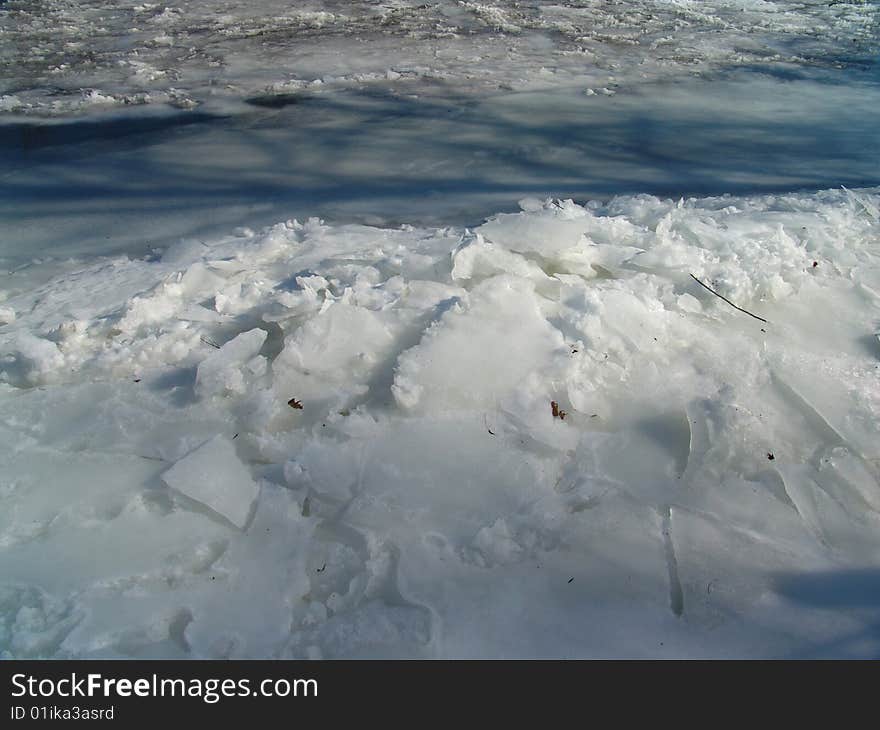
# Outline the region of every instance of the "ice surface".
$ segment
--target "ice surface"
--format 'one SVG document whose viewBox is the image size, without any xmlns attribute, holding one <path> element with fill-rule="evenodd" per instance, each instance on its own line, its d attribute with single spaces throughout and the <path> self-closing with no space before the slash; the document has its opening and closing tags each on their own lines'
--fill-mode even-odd
<svg viewBox="0 0 880 730">
<path fill-rule="evenodd" d="M 480 94 L 491 90 L 577 83 L 599 96 L 613 94 L 635 79 L 681 72 L 699 73 L 727 67 L 872 67 L 877 53 L 876 3 L 834 3 L 751 0 L 713 0 L 698 3 L 642 0 L 620 3 L 543 0 L 526 3 L 397 0 L 287 1 L 201 0 L 175 5 L 96 2 L 81 7 L 59 0 L 37 3 L 9 0 L 0 9 L 0 31 L 6 40 L 0 53 L 0 110 L 46 115 L 103 108 L 161 103 L 187 109 L 215 98 L 244 97 L 254 104 L 276 109 L 288 102 L 290 93 L 319 93 L 328 88 L 370 85 L 417 91 L 446 83 Z M 356 55 L 345 46 L 351 37 L 359 38 Z"/>
<path fill-rule="evenodd" d="M 259 487 L 252 478 L 249 471 L 236 455 L 234 444 L 226 437 L 217 435 L 175 463 L 172 467 L 161 475 L 165 483 L 190 498 L 202 503 L 221 515 L 240 528 L 245 526 L 255 500 L 259 492 Z"/>
<path fill-rule="evenodd" d="M 866 656 L 876 654 L 875 603 L 822 608 L 814 598 L 838 571 L 857 596 L 870 594 L 880 553 L 878 463 L 877 257 L 879 189 L 760 196 L 670 199 L 639 195 L 591 203 L 527 199 L 520 213 L 494 215 L 476 230 L 403 226 L 396 229 L 295 220 L 178 248 L 165 257 L 90 263 L 4 301 L 17 317 L 3 327 L 3 465 L 0 564 L 4 572 L 4 647 L 13 656 Z M 697 285 L 691 274 L 769 323 L 753 320 Z M 223 585 L 257 598 L 210 608 Z M 96 538 L 108 554 L 101 562 L 88 558 Z"/>
<path fill-rule="evenodd" d="M 70 258 L 99 253 L 149 255 L 156 249 L 223 237 L 240 227 L 262 228 L 284 218 L 321 216 L 329 220 L 392 227 L 402 224 L 476 226 L 493 213 L 516 211 L 516 201 L 525 197 L 589 200 L 639 192 L 671 197 L 873 186 L 880 170 L 880 86 L 850 73 L 809 70 L 791 80 L 763 73 L 725 72 L 708 78 L 678 76 L 660 81 L 640 80 L 627 91 L 597 102 L 574 85 L 470 97 L 452 86 L 439 95 L 406 95 L 361 88 L 320 95 L 274 111 L 242 104 L 213 111 L 162 113 L 129 108 L 111 115 L 48 122 L 31 119 L 0 122 L 0 154 L 10 161 L 0 180 L 0 280 L 4 288 L 23 290 L 41 270 L 52 274 Z"/>
<path fill-rule="evenodd" d="M 147 254 L 187 239 L 217 238 L 242 225 L 259 228 L 290 216 L 379 224 L 475 225 L 526 196 L 591 199 L 636 192 L 674 196 L 872 186 L 878 181 L 878 4 L 719 0 L 697 3 L 633 0 L 621 3 L 538 1 L 517 4 L 450 0 L 262 2 L 199 0 L 178 5 L 11 0 L 0 5 L 0 149 L 0 270 L 16 270 L 15 279 L 1 286 L 21 290 L 36 276 L 44 281 L 67 257 L 108 253 Z"/>
<path fill-rule="evenodd" d="M 247 374 L 244 369 L 246 367 L 252 375 L 258 374 L 261 367 L 256 358 L 268 335 L 265 330 L 256 328 L 238 335 L 201 361 L 197 370 L 195 387 L 197 392 L 202 396 L 219 394 L 244 392 Z M 264 363 L 261 370 L 265 370 Z"/>
<path fill-rule="evenodd" d="M 0 5 L 0 521 L 0 656 L 5 657 L 876 657 L 880 652 L 880 379 L 880 214 L 876 3 L 712 2 L 301 2 L 146 4 L 6 1 Z"/>
</svg>

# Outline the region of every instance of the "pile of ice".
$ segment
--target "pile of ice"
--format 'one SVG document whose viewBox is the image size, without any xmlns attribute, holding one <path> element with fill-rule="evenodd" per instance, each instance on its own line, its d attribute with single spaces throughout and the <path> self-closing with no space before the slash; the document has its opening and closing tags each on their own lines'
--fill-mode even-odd
<svg viewBox="0 0 880 730">
<path fill-rule="evenodd" d="M 866 569 L 879 561 L 880 269 L 880 190 L 872 190 L 672 201 L 637 195 L 600 203 L 524 200 L 520 213 L 497 215 L 475 230 L 330 226 L 316 219 L 177 245 L 155 260 L 106 259 L 62 274 L 43 287 L 6 298 L 0 309 L 0 647 L 11 656 L 634 656 L 877 655 L 877 602 L 865 599 L 878 577 Z M 833 588 L 843 580 L 849 590 L 843 601 Z"/>
<path fill-rule="evenodd" d="M 491 89 L 581 85 L 608 94 L 648 79 L 734 68 L 773 67 L 785 73 L 799 67 L 870 69 L 877 57 L 878 6 L 869 2 L 796 2 L 792 0 L 634 0 L 619 2 L 548 0 L 512 3 L 499 0 L 347 0 L 341 3 L 324 0 L 190 0 L 186 3 L 46 0 L 5 0 L 0 7 L 0 112 L 56 116 L 116 106 L 166 104 L 186 108 L 225 97 L 247 98 L 278 87 L 305 84 L 312 93 L 331 86 L 358 87 L 369 81 L 408 93 L 432 93 L 433 82 L 444 80 L 459 92 L 481 95 Z"/>
</svg>

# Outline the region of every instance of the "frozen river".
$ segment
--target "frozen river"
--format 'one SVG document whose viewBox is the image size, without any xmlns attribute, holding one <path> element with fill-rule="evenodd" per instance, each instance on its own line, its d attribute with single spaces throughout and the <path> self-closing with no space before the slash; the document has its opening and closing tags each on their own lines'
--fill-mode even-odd
<svg viewBox="0 0 880 730">
<path fill-rule="evenodd" d="M 0 150 L 9 163 L 0 180 L 0 237 L 3 253 L 17 265 L 23 257 L 119 252 L 144 253 L 185 237 L 218 235 L 241 225 L 263 226 L 285 217 L 318 215 L 332 221 L 389 224 L 475 225 L 491 213 L 516 209 L 516 201 L 526 196 L 603 200 L 620 193 L 645 193 L 672 197 L 821 189 L 837 186 L 860 187 L 880 184 L 880 85 L 872 74 L 853 70 L 783 76 L 741 71 L 707 78 L 654 81 L 619 90 L 611 96 L 574 87 L 502 93 L 476 98 L 455 93 L 455 87 L 432 87 L 420 96 L 369 87 L 321 93 L 262 94 L 222 108 L 179 111 L 128 110 L 84 119 L 14 120 L 0 126 Z"/>
</svg>

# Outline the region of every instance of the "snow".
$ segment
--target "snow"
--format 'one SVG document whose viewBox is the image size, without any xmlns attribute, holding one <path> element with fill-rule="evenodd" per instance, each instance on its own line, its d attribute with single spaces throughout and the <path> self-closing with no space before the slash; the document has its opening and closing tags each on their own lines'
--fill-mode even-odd
<svg viewBox="0 0 880 730">
<path fill-rule="evenodd" d="M 880 216 L 876 4 L 760 2 L 304 2 L 145 4 L 6 1 L 0 13 L 0 150 L 0 399 L 0 654 L 4 657 L 346 658 L 677 657 L 877 657 L 880 535 Z"/>
</svg>

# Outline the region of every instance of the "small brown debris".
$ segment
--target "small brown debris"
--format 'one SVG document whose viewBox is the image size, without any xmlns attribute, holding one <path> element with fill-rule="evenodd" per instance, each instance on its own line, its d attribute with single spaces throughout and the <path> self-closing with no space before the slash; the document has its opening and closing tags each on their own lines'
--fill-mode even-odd
<svg viewBox="0 0 880 730">
<path fill-rule="evenodd" d="M 814 268 L 818 267 L 818 261 L 813 261 L 812 263 L 812 267 Z"/>
<path fill-rule="evenodd" d="M 291 408 L 298 410 L 303 410 L 303 403 L 295 398 L 291 398 L 287 403 Z"/>
<path fill-rule="evenodd" d="M 559 418 L 560 420 L 564 420 L 567 414 L 565 411 L 560 409 L 558 403 L 555 401 L 551 401 L 551 411 L 554 418 Z"/>
<path fill-rule="evenodd" d="M 772 461 L 775 460 L 775 456 L 772 452 L 768 452 L 767 455 L 768 460 Z"/>
</svg>

